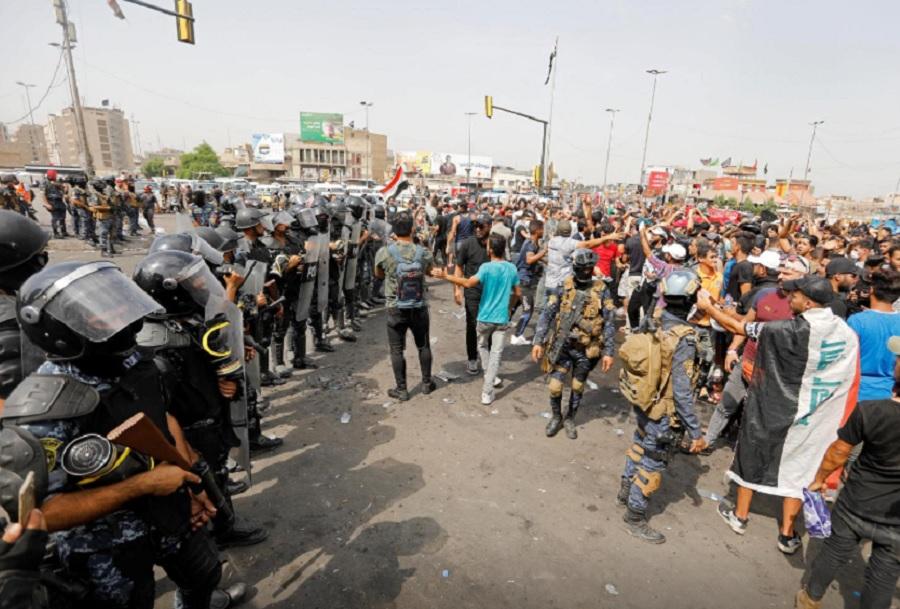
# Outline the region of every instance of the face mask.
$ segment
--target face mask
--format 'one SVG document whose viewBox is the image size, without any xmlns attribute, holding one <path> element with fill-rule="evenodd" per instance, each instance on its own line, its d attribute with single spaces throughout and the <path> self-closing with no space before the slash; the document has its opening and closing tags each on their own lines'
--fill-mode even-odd
<svg viewBox="0 0 900 609">
<path fill-rule="evenodd" d="M 850 253 L 850 258 L 855 261 L 859 260 L 859 252 L 856 250 L 855 250 Z"/>
</svg>

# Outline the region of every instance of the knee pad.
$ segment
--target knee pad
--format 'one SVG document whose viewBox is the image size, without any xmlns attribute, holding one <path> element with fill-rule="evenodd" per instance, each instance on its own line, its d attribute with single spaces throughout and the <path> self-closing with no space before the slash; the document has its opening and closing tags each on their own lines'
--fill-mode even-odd
<svg viewBox="0 0 900 609">
<path fill-rule="evenodd" d="M 573 376 L 571 384 L 571 388 L 574 393 L 582 394 L 584 390 L 584 381 L 580 380 Z"/>
<path fill-rule="evenodd" d="M 662 476 L 660 472 L 648 472 L 644 469 L 639 467 L 634 479 L 634 483 L 640 488 L 643 495 L 648 498 L 660 488 Z"/>
<path fill-rule="evenodd" d="M 551 375 L 548 385 L 551 398 L 552 397 L 561 397 L 563 390 L 563 384 L 562 380 L 556 377 L 556 375 Z"/>
<path fill-rule="evenodd" d="M 635 463 L 639 463 L 644 454 L 644 448 L 640 444 L 634 443 L 626 450 L 626 456 L 630 459 Z"/>
</svg>

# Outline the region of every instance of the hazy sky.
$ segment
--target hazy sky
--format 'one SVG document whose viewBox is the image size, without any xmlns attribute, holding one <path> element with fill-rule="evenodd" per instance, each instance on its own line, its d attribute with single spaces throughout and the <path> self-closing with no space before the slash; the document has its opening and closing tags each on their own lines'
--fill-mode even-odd
<svg viewBox="0 0 900 609">
<path fill-rule="evenodd" d="M 372 100 L 371 130 L 388 134 L 389 149 L 466 151 L 466 111 L 482 111 L 484 94 L 492 93 L 495 103 L 544 117 L 550 112 L 550 87 L 543 85 L 554 37 L 561 38 L 550 154 L 561 176 L 601 183 L 609 124 L 606 107 L 618 108 L 609 181 L 637 181 L 650 93 L 649 67 L 669 70 L 659 81 L 647 160 L 652 164 L 699 165 L 699 158 L 716 157 L 769 165 L 769 178 L 803 175 L 812 120 L 823 120 L 813 152 L 811 176 L 819 194 L 881 195 L 893 189 L 900 174 L 900 38 L 896 35 L 900 3 L 774 0 L 664 1 L 607 0 L 600 2 L 427 1 L 195 0 L 196 46 L 176 42 L 174 19 L 121 1 L 127 21 L 115 19 L 104 0 L 69 0 L 70 18 L 79 30 L 75 60 L 81 95 L 92 106 L 106 98 L 138 120 L 143 148 L 192 146 L 204 139 L 217 148 L 248 141 L 252 131 L 299 132 L 299 111 L 341 112 L 360 127 L 365 121 L 359 100 Z M 48 86 L 59 56 L 47 43 L 61 39 L 49 0 L 0 0 L 4 34 L 0 39 L 0 56 L 6 58 L 0 79 L 0 121 L 11 121 L 26 113 L 25 98 L 16 80 L 33 82 L 32 99 L 36 103 Z M 540 158 L 540 125 L 502 114 L 489 121 L 481 114 L 472 121 L 472 153 L 491 156 L 495 163 L 530 169 Z M 70 103 L 66 84 L 53 89 L 34 116 L 39 121 Z"/>
</svg>

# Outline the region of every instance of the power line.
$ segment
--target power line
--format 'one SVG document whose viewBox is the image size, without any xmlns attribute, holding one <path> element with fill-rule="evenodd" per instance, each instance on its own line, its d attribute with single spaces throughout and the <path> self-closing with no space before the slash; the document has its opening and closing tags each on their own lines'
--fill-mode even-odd
<svg viewBox="0 0 900 609">
<path fill-rule="evenodd" d="M 53 88 L 59 85 L 54 84 L 57 77 L 63 58 L 63 52 L 61 49 L 59 56 L 58 61 L 49 84 L 45 92 L 35 106 L 33 106 L 32 111 L 39 109 Z M 27 112 L 23 116 L 12 121 L 2 121 L 7 125 L 15 124 L 23 121 L 28 118 L 31 112 Z"/>
</svg>

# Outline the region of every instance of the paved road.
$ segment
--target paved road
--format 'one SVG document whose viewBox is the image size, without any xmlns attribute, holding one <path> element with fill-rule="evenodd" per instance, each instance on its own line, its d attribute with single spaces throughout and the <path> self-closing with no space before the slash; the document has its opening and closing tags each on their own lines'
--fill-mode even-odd
<svg viewBox="0 0 900 609">
<path fill-rule="evenodd" d="M 812 549 L 787 558 L 775 548 L 777 500 L 758 497 L 746 536 L 736 536 L 719 519 L 713 502 L 700 496 L 697 489 L 726 494 L 722 478 L 732 454 L 726 449 L 708 458 L 677 455 L 652 503 L 652 523 L 666 534 L 669 542 L 658 547 L 640 543 L 627 535 L 614 499 L 633 425 L 627 406 L 615 391 L 614 376 L 592 373 L 598 389 L 588 391 L 579 419 L 579 440 L 543 437 L 547 396 L 543 378 L 528 360 L 528 347 L 509 347 L 500 373 L 505 382 L 491 408 L 479 404 L 480 379 L 465 375 L 464 321 L 447 284 L 433 284 L 430 293 L 435 370 L 443 368 L 461 376 L 428 396 L 420 395 L 414 349 L 408 351 L 412 400 L 399 405 L 384 394 L 392 384 L 383 315 L 370 316 L 357 344 L 337 344 L 337 353 L 317 358 L 321 369 L 295 375 L 289 384 L 270 392 L 273 403 L 263 426 L 286 441 L 282 449 L 255 462 L 253 489 L 236 499 L 238 512 L 265 524 L 273 534 L 266 545 L 228 551 L 227 577 L 244 579 L 256 587 L 248 607 L 359 608 L 598 608 L 789 608 Z M 859 556 L 848 569 L 848 579 L 829 593 L 824 607 L 856 607 L 862 563 Z M 51 259 L 91 257 L 70 244 L 53 242 Z M 162 579 L 158 607 L 171 607 L 171 585 Z M 116 258 L 125 268 L 133 266 L 139 251 Z M 172 216 L 163 217 L 159 224 L 171 230 Z M 339 422 L 344 412 L 352 416 L 348 424 Z"/>
</svg>

